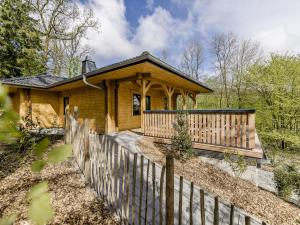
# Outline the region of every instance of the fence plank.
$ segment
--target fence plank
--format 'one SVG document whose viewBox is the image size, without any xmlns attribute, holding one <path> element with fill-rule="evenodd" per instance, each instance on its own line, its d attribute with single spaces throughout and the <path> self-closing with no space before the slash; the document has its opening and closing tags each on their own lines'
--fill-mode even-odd
<svg viewBox="0 0 300 225">
<path fill-rule="evenodd" d="M 235 208 L 234 210 L 234 205 L 231 205 L 230 210 L 230 221 L 229 225 L 233 225 L 234 223 L 234 212 Z"/>
<path fill-rule="evenodd" d="M 205 225 L 205 203 L 204 190 L 201 189 L 200 192 L 200 211 L 201 221 L 201 225 Z"/>
<path fill-rule="evenodd" d="M 159 224 L 162 225 L 163 223 L 163 194 L 164 180 L 165 166 L 163 166 L 161 171 L 160 184 L 160 189 L 159 204 Z"/>
<path fill-rule="evenodd" d="M 166 158 L 166 201 L 166 225 L 173 225 L 174 223 L 174 159 L 172 155 L 167 155 Z"/>
<path fill-rule="evenodd" d="M 190 187 L 190 214 L 189 212 L 190 220 L 190 225 L 193 225 L 193 199 L 194 195 L 193 197 L 194 193 L 193 195 L 194 191 L 194 186 L 193 182 L 191 182 Z"/>
<path fill-rule="evenodd" d="M 245 225 L 251 225 L 251 220 L 249 216 L 245 216 Z"/>
<path fill-rule="evenodd" d="M 219 201 L 217 195 L 214 199 L 214 225 L 219 225 Z"/>
<path fill-rule="evenodd" d="M 144 180 L 143 182 L 144 176 L 144 157 L 142 154 L 140 157 L 140 185 L 139 202 L 139 214 L 138 212 L 139 216 L 138 221 L 139 225 L 141 225 L 142 217 L 142 206 L 143 200 L 142 202 L 143 198 L 143 186 Z"/>
<path fill-rule="evenodd" d="M 126 167 L 125 178 L 126 176 L 125 182 L 126 190 L 125 205 L 125 209 L 126 217 L 125 215 L 126 220 L 126 224 L 128 224 L 129 220 L 129 178 L 130 180 L 129 173 L 130 161 L 130 157 L 129 152 L 126 152 Z"/>
<path fill-rule="evenodd" d="M 182 204 L 183 188 L 183 178 L 184 177 L 180 176 L 180 180 L 179 195 L 179 201 L 178 216 L 179 216 L 178 219 L 179 223 L 177 224 L 182 225 Z"/>
<path fill-rule="evenodd" d="M 133 169 L 133 173 L 132 177 L 133 181 L 132 188 L 132 224 L 134 225 L 135 223 L 135 216 L 136 200 L 136 178 L 137 162 L 137 153 L 135 153 L 134 156 Z"/>
<path fill-rule="evenodd" d="M 149 172 L 150 166 L 150 162 L 149 158 L 147 163 L 146 182 L 146 191 L 145 196 L 146 194 L 145 205 L 145 209 L 144 224 L 146 225 L 147 223 L 147 219 L 148 213 L 147 215 L 148 209 L 148 197 L 149 181 Z"/>
<path fill-rule="evenodd" d="M 155 199 L 156 195 L 155 197 L 155 189 L 156 185 L 155 180 L 155 173 L 156 167 L 155 169 L 155 164 L 156 163 L 152 162 L 152 225 L 155 225 L 155 207 L 156 209 L 155 204 L 156 200 Z"/>
</svg>

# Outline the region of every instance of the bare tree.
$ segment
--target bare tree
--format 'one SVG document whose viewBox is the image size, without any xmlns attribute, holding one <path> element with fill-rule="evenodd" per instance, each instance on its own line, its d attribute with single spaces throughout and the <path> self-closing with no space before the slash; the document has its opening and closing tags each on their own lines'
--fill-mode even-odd
<svg viewBox="0 0 300 225">
<path fill-rule="evenodd" d="M 93 11 L 87 8 L 80 10 L 76 2 L 72 0 L 30 0 L 31 3 L 35 11 L 37 19 L 40 23 L 38 28 L 43 39 L 43 52 L 45 60 L 52 63 L 53 73 L 57 75 L 63 70 L 65 51 L 64 47 L 66 47 L 65 43 L 75 41 L 81 40 L 89 28 L 96 28 L 97 22 L 94 18 Z"/>
<path fill-rule="evenodd" d="M 233 74 L 234 82 L 233 87 L 232 87 L 237 96 L 238 108 L 242 107 L 241 102 L 242 104 L 242 93 L 245 91 L 246 87 L 245 77 L 247 74 L 248 68 L 252 65 L 256 63 L 261 59 L 262 51 L 261 52 L 259 43 L 251 41 L 252 40 L 242 40 L 239 44 L 236 52 L 233 59 Z"/>
<path fill-rule="evenodd" d="M 203 50 L 202 45 L 200 41 L 196 39 L 194 39 L 189 41 L 183 52 L 181 66 L 182 70 L 190 76 L 198 80 L 200 79 L 200 72 L 201 66 L 203 62 Z"/>
<path fill-rule="evenodd" d="M 215 63 L 216 70 L 220 77 L 222 82 L 222 88 L 220 98 L 221 103 L 224 94 L 226 106 L 228 109 L 231 105 L 231 97 L 230 92 L 232 88 L 234 81 L 234 76 L 232 76 L 232 73 L 234 58 L 238 48 L 237 36 L 231 32 L 225 34 L 224 33 L 215 35 L 212 42 L 212 52 L 216 60 Z"/>
</svg>

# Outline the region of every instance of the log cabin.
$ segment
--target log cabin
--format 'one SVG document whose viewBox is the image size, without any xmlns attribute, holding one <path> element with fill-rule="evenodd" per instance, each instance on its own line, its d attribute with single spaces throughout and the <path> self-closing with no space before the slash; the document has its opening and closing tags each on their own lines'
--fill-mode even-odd
<svg viewBox="0 0 300 225">
<path fill-rule="evenodd" d="M 48 75 L 48 74 L 30 77 L 21 77 L 5 79 L 0 82 L 8 88 L 14 111 L 18 113 L 21 119 L 28 115 L 36 123 L 45 128 L 58 127 L 64 127 L 66 108 L 72 112 L 75 106 L 79 111 L 79 120 L 89 119 L 90 129 L 103 134 L 135 129 L 141 129 L 142 134 L 154 138 L 158 141 L 168 143 L 172 135 L 173 130 L 172 126 L 178 109 L 178 99 L 180 95 L 181 103 L 180 108 L 188 112 L 190 132 L 194 143 L 194 147 L 208 150 L 224 152 L 226 149 L 237 150 L 250 157 L 261 158 L 263 153 L 256 149 L 255 121 L 254 110 L 197 110 L 197 95 L 214 91 L 204 84 L 190 77 L 184 73 L 147 52 L 143 52 L 141 55 L 104 67 L 96 68 L 95 62 L 87 58 L 82 63 L 82 74 L 70 78 Z M 187 109 L 187 102 L 189 98 L 192 103 L 192 109 Z"/>
</svg>

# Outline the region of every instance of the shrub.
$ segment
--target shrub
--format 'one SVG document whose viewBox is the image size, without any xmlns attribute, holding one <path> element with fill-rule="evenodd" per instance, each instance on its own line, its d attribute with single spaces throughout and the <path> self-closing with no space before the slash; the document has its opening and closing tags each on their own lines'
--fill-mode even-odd
<svg viewBox="0 0 300 225">
<path fill-rule="evenodd" d="M 239 176 L 243 174 L 246 170 L 247 168 L 247 164 L 244 156 L 237 152 L 233 151 L 225 151 L 224 156 L 224 160 L 229 163 L 230 166 L 235 176 Z"/>
<path fill-rule="evenodd" d="M 191 157 L 193 152 L 192 149 L 192 142 L 191 137 L 189 133 L 188 118 L 188 114 L 183 111 L 180 111 L 176 116 L 176 120 L 174 124 L 173 123 L 173 127 L 175 131 L 171 141 L 171 149 L 173 154 L 175 158 L 182 160 L 185 160 Z"/>
<path fill-rule="evenodd" d="M 282 198 L 288 199 L 290 198 L 293 192 L 294 192 L 299 195 L 300 193 L 300 176 L 299 172 L 295 166 L 293 165 L 281 165 L 283 166 L 278 166 L 274 171 L 274 179 L 279 196 L 284 197 Z"/>
</svg>

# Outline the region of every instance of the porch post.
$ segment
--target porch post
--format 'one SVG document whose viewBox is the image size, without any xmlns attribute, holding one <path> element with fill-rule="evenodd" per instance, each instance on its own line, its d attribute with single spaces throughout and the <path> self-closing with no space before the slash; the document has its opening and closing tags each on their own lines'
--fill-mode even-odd
<svg viewBox="0 0 300 225">
<path fill-rule="evenodd" d="M 181 89 L 180 92 L 182 96 L 183 106 L 183 110 L 186 110 L 187 108 L 187 102 L 186 104 L 187 96 L 187 91 Z"/>
<path fill-rule="evenodd" d="M 192 93 L 189 95 L 193 102 L 193 109 L 197 109 L 197 94 L 196 93 Z"/>
<path fill-rule="evenodd" d="M 173 106 L 172 99 L 172 98 L 175 88 L 170 86 L 164 85 L 162 85 L 163 88 L 166 95 L 168 99 L 168 110 L 171 110 Z"/>
<path fill-rule="evenodd" d="M 141 112 L 141 128 L 143 134 L 144 132 L 144 112 L 146 109 L 146 95 L 152 84 L 150 80 L 145 80 L 143 77 L 141 80 L 141 109 L 140 108 Z"/>
<path fill-rule="evenodd" d="M 145 80 L 143 79 L 141 79 L 141 110 L 140 108 L 141 112 L 141 128 L 143 134 L 144 132 L 144 112 L 146 108 L 146 100 L 145 85 Z"/>
<path fill-rule="evenodd" d="M 116 131 L 115 116 L 115 111 L 116 109 L 114 104 L 115 102 L 114 93 L 115 95 L 115 82 L 110 80 L 106 80 L 105 83 L 105 98 L 106 104 L 105 114 L 106 112 L 105 121 L 105 131 L 106 135 L 108 133 L 114 132 Z"/>
</svg>

